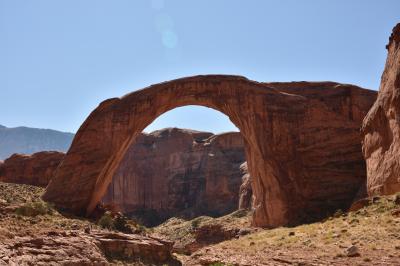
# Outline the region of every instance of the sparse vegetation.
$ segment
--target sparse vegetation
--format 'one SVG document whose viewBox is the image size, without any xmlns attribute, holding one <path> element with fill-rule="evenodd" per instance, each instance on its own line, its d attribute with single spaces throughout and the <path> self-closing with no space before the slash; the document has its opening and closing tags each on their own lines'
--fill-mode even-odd
<svg viewBox="0 0 400 266">
<path fill-rule="evenodd" d="M 54 211 L 52 206 L 48 203 L 41 201 L 37 201 L 35 202 L 29 202 L 24 204 L 16 209 L 15 212 L 17 215 L 34 217 L 40 215 L 53 214 Z"/>
<path fill-rule="evenodd" d="M 107 213 L 101 217 L 97 223 L 93 223 L 83 218 L 75 217 L 66 217 L 54 210 L 52 206 L 40 200 L 43 190 L 30 186 L 0 183 L 0 207 L 3 211 L 0 221 L 0 242 L 13 238 L 43 231 L 68 232 L 72 237 L 75 232 L 84 232 L 88 227 L 92 230 L 98 230 L 106 228 L 123 232 L 130 229 L 136 233 L 151 234 L 176 241 L 175 251 L 180 253 L 179 258 L 187 265 L 200 265 L 199 260 L 208 265 L 258 265 L 258 261 L 270 261 L 283 264 L 291 263 L 295 265 L 307 264 L 354 265 L 397 265 L 400 260 L 400 194 L 386 197 L 376 197 L 368 202 L 366 206 L 356 211 L 348 213 L 337 213 L 323 221 L 290 228 L 283 227 L 270 230 L 266 229 L 251 229 L 249 217 L 252 213 L 239 211 L 217 218 L 203 216 L 190 221 L 177 218 L 171 218 L 163 224 L 157 227 L 148 229 L 123 216 Z M 239 239 L 231 239 L 218 244 L 204 247 L 196 247 L 193 243 L 199 230 L 210 225 L 218 225 L 225 230 L 234 229 L 245 231 L 252 230 L 239 235 Z M 352 246 L 356 246 L 360 256 L 350 257 L 347 250 Z M 199 250 L 190 256 L 184 255 L 185 245 Z M 7 208 L 12 212 L 4 212 Z"/>
<path fill-rule="evenodd" d="M 106 211 L 100 219 L 99 218 L 98 225 L 101 226 L 103 228 L 111 230 L 115 229 L 114 221 L 112 216 L 111 213 L 112 212 Z"/>
<path fill-rule="evenodd" d="M 400 193 L 396 195 L 371 199 L 368 205 L 354 212 L 345 213 L 338 211 L 330 218 L 320 222 L 302 225 L 292 228 L 283 227 L 270 230 L 263 230 L 235 239 L 222 242 L 210 248 L 201 249 L 192 256 L 191 263 L 207 258 L 207 261 L 216 261 L 216 259 L 226 264 L 233 263 L 240 257 L 240 261 L 256 265 L 258 261 L 264 261 L 268 259 L 286 260 L 286 264 L 300 264 L 308 262 L 317 262 L 321 264 L 344 265 L 399 265 L 393 262 L 400 262 L 400 253 L 394 248 L 400 245 L 400 235 L 398 231 L 400 227 Z M 347 251 L 352 246 L 357 247 L 361 256 L 349 257 Z M 223 260 L 219 254 L 224 254 Z"/>
<path fill-rule="evenodd" d="M 210 264 L 210 266 L 227 266 L 229 265 L 220 262 L 217 262 Z"/>
<path fill-rule="evenodd" d="M 201 218 L 199 217 L 194 219 L 191 221 L 191 226 L 194 228 L 198 228 L 201 222 Z"/>
<path fill-rule="evenodd" d="M 147 228 L 133 220 L 128 219 L 127 217 L 120 213 L 114 213 L 114 214 L 109 211 L 106 211 L 98 221 L 97 224 L 101 227 L 105 229 L 112 230 L 114 230 L 125 233 L 133 233 L 144 234 L 147 232 Z"/>
</svg>

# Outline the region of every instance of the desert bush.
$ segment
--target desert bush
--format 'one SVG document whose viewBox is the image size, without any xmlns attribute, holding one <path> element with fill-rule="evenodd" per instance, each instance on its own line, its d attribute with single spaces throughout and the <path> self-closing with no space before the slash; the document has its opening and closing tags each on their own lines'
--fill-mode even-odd
<svg viewBox="0 0 400 266">
<path fill-rule="evenodd" d="M 249 211 L 245 209 L 242 209 L 238 210 L 232 213 L 231 214 L 232 217 L 239 218 L 245 217 L 248 213 Z"/>
<path fill-rule="evenodd" d="M 133 231 L 131 227 L 132 226 L 129 222 L 126 216 L 123 215 L 119 213 L 114 217 L 113 223 L 114 221 L 114 226 L 116 230 L 125 233 L 132 233 Z"/>
<path fill-rule="evenodd" d="M 200 218 L 196 218 L 191 221 L 191 226 L 194 228 L 198 228 L 201 222 L 201 219 Z"/>
<path fill-rule="evenodd" d="M 98 221 L 98 225 L 102 227 L 102 228 L 111 229 L 109 230 L 115 229 L 114 219 L 113 218 L 111 212 L 108 211 L 103 214 L 103 215 Z"/>
<path fill-rule="evenodd" d="M 141 231 L 140 226 L 140 225 L 131 220 L 130 221 L 127 217 L 120 213 L 113 214 L 109 211 L 106 211 L 101 218 L 97 222 L 99 226 L 106 229 L 119 231 L 125 233 L 132 233 L 134 232 Z"/>
<path fill-rule="evenodd" d="M 29 202 L 24 204 L 16 209 L 15 212 L 17 215 L 34 217 L 34 216 L 50 214 L 53 214 L 53 207 L 49 204 L 45 202 L 41 201 L 38 201 L 34 202 Z"/>
<path fill-rule="evenodd" d="M 136 228 L 135 233 L 140 233 L 138 234 L 145 233 L 149 230 L 143 225 L 139 224 L 137 224 L 135 228 Z"/>
</svg>

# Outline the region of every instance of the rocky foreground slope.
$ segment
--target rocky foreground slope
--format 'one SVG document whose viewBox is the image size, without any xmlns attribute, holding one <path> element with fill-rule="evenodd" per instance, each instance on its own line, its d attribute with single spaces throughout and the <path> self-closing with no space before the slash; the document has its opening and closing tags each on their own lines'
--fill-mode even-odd
<svg viewBox="0 0 400 266">
<path fill-rule="evenodd" d="M 133 229 L 130 233 L 117 232 L 116 226 L 107 228 L 110 224 L 104 222 L 106 215 L 97 220 L 88 220 L 69 216 L 59 213 L 39 199 L 44 190 L 33 186 L 0 183 L 0 265 L 14 264 L 19 265 L 31 264 L 40 265 L 64 264 L 69 265 L 243 265 L 400 265 L 400 195 L 385 197 L 376 197 L 365 200 L 358 208 L 347 214 L 339 213 L 321 222 L 289 228 L 266 229 L 252 228 L 246 212 L 236 212 L 216 219 L 209 217 L 200 217 L 190 221 L 181 220 L 174 218 L 153 229 L 145 229 L 129 220 L 125 223 Z"/>
<path fill-rule="evenodd" d="M 109 224 L 105 222 L 99 222 L 100 226 L 94 221 L 63 215 L 55 210 L 49 205 L 40 200 L 43 190 L 42 188 L 25 185 L 8 184 L 0 182 L 0 265 L 108 265 L 122 260 L 133 265 L 177 265 L 181 264 L 172 257 L 172 242 L 159 239 L 143 234 L 127 234 L 116 231 L 105 229 Z M 124 224 L 125 228 L 130 229 L 129 225 Z M 131 228 L 135 231 L 135 223 Z"/>
<path fill-rule="evenodd" d="M 180 256 L 180 260 L 186 265 L 310 265 L 335 265 L 339 266 L 370 265 L 400 265 L 400 235 L 399 231 L 400 223 L 400 194 L 387 197 L 377 197 L 364 200 L 364 207 L 349 213 L 337 213 L 333 216 L 321 222 L 303 225 L 291 228 L 279 228 L 271 230 L 261 230 L 211 246 L 202 248 L 190 256 Z"/>
</svg>

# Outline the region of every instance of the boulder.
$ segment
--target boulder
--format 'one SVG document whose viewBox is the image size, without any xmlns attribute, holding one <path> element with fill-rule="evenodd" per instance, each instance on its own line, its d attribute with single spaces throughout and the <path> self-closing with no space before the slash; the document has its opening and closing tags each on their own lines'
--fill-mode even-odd
<svg viewBox="0 0 400 266">
<path fill-rule="evenodd" d="M 367 166 L 367 189 L 369 195 L 391 194 L 400 191 L 400 24 L 394 27 L 387 46 L 388 54 L 384 71 L 381 79 L 381 83 L 377 99 L 365 118 L 361 130 L 363 137 L 363 151 Z"/>
<path fill-rule="evenodd" d="M 4 161 L 4 163 L 0 163 L 0 181 L 3 182 L 32 185 L 46 187 L 49 181 L 54 175 L 57 168 L 65 156 L 65 154 L 61 152 L 51 151 L 33 153 L 32 155 L 18 154 L 14 154 L 9 158 Z"/>
<path fill-rule="evenodd" d="M 134 260 L 138 260 L 142 262 L 159 264 L 169 262 L 172 263 L 167 265 L 178 264 L 180 263 L 174 263 L 174 260 L 171 255 L 172 255 L 173 242 L 135 234 L 126 234 L 114 232 L 95 232 L 90 235 L 97 241 L 97 244 L 104 253 L 107 258 L 114 259 Z"/>
<path fill-rule="evenodd" d="M 37 232 L 33 235 L 22 236 L 14 235 L 11 231 L 9 235 L 13 236 L 5 240 L 0 243 L 0 265 L 110 265 L 110 260 L 116 259 L 129 262 L 145 262 L 150 265 L 159 265 L 163 264 L 172 265 L 181 265 L 172 256 L 172 250 L 173 242 L 140 235 L 101 231 L 94 231 L 88 234 L 79 230 L 67 231 L 57 229 L 44 232 Z"/>
</svg>

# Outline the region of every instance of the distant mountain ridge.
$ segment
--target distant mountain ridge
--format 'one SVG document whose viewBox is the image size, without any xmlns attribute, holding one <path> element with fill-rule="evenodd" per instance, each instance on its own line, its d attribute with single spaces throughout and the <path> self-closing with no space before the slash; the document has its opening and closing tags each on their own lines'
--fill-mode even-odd
<svg viewBox="0 0 400 266">
<path fill-rule="evenodd" d="M 0 125 L 0 160 L 3 160 L 15 153 L 19 153 L 30 154 L 41 151 L 59 151 L 66 152 L 69 148 L 74 137 L 73 133 L 64 132 L 48 129 L 44 129 L 24 127 L 20 127 L 10 128 Z"/>
</svg>

